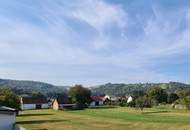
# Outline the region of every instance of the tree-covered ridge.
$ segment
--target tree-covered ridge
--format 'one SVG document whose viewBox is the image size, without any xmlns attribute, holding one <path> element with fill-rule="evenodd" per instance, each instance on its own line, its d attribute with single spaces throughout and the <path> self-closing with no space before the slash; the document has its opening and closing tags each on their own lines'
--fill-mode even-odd
<svg viewBox="0 0 190 130">
<path fill-rule="evenodd" d="M 190 85 L 188 84 L 181 83 L 177 82 L 170 82 L 168 83 L 145 83 L 129 84 L 114 84 L 110 83 L 103 85 L 102 85 L 95 87 L 92 88 L 92 92 L 95 93 L 102 93 L 110 95 L 120 96 L 125 95 L 130 95 L 136 91 L 145 91 L 150 88 L 153 87 L 160 87 L 164 89 L 169 93 L 173 93 L 177 91 L 177 90 L 181 90 L 186 88 L 190 88 Z"/>
<path fill-rule="evenodd" d="M 19 95 L 26 94 L 37 93 L 41 93 L 45 95 L 53 94 L 58 93 L 62 93 L 62 92 L 66 91 L 66 87 L 63 86 L 61 87 L 46 83 L 42 82 L 34 81 L 15 80 L 4 79 L 0 79 L 0 88 L 9 88 L 16 92 Z"/>
</svg>

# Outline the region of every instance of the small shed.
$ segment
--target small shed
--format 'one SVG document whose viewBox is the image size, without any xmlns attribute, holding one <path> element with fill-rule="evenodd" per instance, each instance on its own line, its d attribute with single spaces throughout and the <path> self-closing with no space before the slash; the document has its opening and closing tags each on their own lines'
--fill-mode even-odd
<svg viewBox="0 0 190 130">
<path fill-rule="evenodd" d="M 16 114 L 18 111 L 15 109 L 3 106 L 0 106 L 0 130 L 12 130 L 14 129 L 16 118 L 15 120 Z"/>
<path fill-rule="evenodd" d="M 22 97 L 21 100 L 21 108 L 22 110 L 37 109 L 43 109 L 48 108 L 48 102 L 46 98 L 44 97 Z"/>
</svg>

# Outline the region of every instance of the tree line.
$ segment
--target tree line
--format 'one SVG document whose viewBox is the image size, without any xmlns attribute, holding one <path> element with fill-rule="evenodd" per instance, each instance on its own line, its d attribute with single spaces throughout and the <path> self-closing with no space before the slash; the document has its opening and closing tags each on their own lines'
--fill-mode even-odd
<svg viewBox="0 0 190 130">
<path fill-rule="evenodd" d="M 148 107 L 157 106 L 161 104 L 173 104 L 173 107 L 175 104 L 179 104 L 184 106 L 188 109 L 190 109 L 190 89 L 188 88 L 180 90 L 175 91 L 177 92 L 170 93 L 166 93 L 168 92 L 164 89 L 160 87 L 153 87 L 151 88 L 150 88 L 146 91 L 134 91 L 132 95 L 133 95 L 134 99 L 131 103 L 128 104 L 128 106 L 130 106 L 138 108 L 142 110 L 144 109 L 142 108 Z"/>
<path fill-rule="evenodd" d="M 63 96 L 67 95 L 69 98 L 71 103 L 75 103 L 77 105 L 77 109 L 81 109 L 87 107 L 88 105 L 91 101 L 91 91 L 87 88 L 86 88 L 81 85 L 75 85 L 74 87 L 70 88 L 70 90 L 66 93 L 67 92 L 59 93 L 55 93 L 52 98 L 56 98 L 59 94 L 60 97 L 61 95 Z M 7 88 L 0 88 L 0 105 L 14 108 L 20 110 L 20 96 L 16 94 L 16 93 L 13 89 Z M 47 99 L 47 96 L 42 93 L 38 92 L 34 92 L 29 95 L 32 97 L 46 97 Z"/>
<path fill-rule="evenodd" d="M 156 106 L 162 104 L 179 104 L 184 106 L 189 109 L 190 109 L 190 88 L 180 89 L 174 92 L 169 92 L 165 89 L 162 88 L 158 86 L 154 86 L 156 87 L 151 87 L 146 90 L 147 91 L 141 90 L 136 90 L 132 91 L 130 95 L 133 97 L 133 101 L 127 104 L 127 100 L 120 100 L 115 104 L 109 104 L 109 103 L 106 105 L 114 105 L 127 106 L 134 107 L 138 108 L 142 110 L 146 107 L 151 107 Z M 88 106 L 92 100 L 91 97 L 92 93 L 90 89 L 86 88 L 81 85 L 76 85 L 73 87 L 71 87 L 67 93 L 62 93 L 63 96 L 67 95 L 69 98 L 71 102 L 77 104 L 77 108 L 84 108 L 88 107 Z M 12 90 L 8 88 L 1 88 L 0 91 L 0 105 L 2 105 L 15 108 L 20 109 L 20 97 Z M 41 93 L 37 92 L 32 94 L 33 97 L 39 97 L 46 96 Z"/>
</svg>

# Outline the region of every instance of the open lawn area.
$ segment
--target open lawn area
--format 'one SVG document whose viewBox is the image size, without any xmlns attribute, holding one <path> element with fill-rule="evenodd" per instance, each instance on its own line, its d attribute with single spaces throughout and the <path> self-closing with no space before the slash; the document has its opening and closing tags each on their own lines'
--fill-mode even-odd
<svg viewBox="0 0 190 130">
<path fill-rule="evenodd" d="M 21 112 L 17 119 L 17 123 L 22 126 L 30 130 L 190 130 L 190 111 L 186 110 L 177 110 L 162 108 L 157 108 L 145 109 L 143 113 L 138 110 L 132 108 L 122 107 L 115 108 L 107 108 L 91 109 L 72 111 L 55 111 L 50 109 L 44 110 L 30 110 Z"/>
</svg>

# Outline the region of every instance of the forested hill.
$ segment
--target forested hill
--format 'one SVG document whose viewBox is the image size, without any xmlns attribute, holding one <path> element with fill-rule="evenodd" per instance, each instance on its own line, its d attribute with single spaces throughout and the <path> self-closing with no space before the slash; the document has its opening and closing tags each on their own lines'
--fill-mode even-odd
<svg viewBox="0 0 190 130">
<path fill-rule="evenodd" d="M 167 83 L 146 83 L 128 84 L 114 84 L 110 83 L 94 87 L 91 88 L 91 89 L 93 93 L 104 94 L 114 95 L 118 96 L 125 95 L 129 95 L 133 93 L 135 91 L 146 91 L 148 88 L 153 87 L 160 87 L 164 89 L 168 92 L 174 92 L 181 89 L 190 88 L 190 84 L 186 84 L 177 82 L 171 82 Z M 32 81 L 18 80 L 0 79 L 0 88 L 10 88 L 20 95 L 25 94 L 37 93 L 39 92 L 45 95 L 49 95 L 59 93 L 63 93 L 70 87 L 68 86 L 57 86 L 50 84 L 42 82 Z"/>
<path fill-rule="evenodd" d="M 48 94 L 61 93 L 66 91 L 66 87 L 63 86 L 61 87 L 46 83 L 34 81 L 15 80 L 4 79 L 0 79 L 0 88 L 10 88 L 16 92 L 16 93 L 20 95 L 25 94 L 37 93 L 39 92 L 45 95 Z"/>
<path fill-rule="evenodd" d="M 160 87 L 166 90 L 168 93 L 173 92 L 174 92 L 181 89 L 190 88 L 190 84 L 186 84 L 177 82 L 170 82 L 168 83 L 146 83 L 130 84 L 114 84 L 110 83 L 103 85 L 97 86 L 92 88 L 92 92 L 95 93 L 102 94 L 102 93 L 110 95 L 120 96 L 125 95 L 129 95 L 133 93 L 135 91 L 146 91 L 148 88 L 153 87 Z"/>
</svg>

